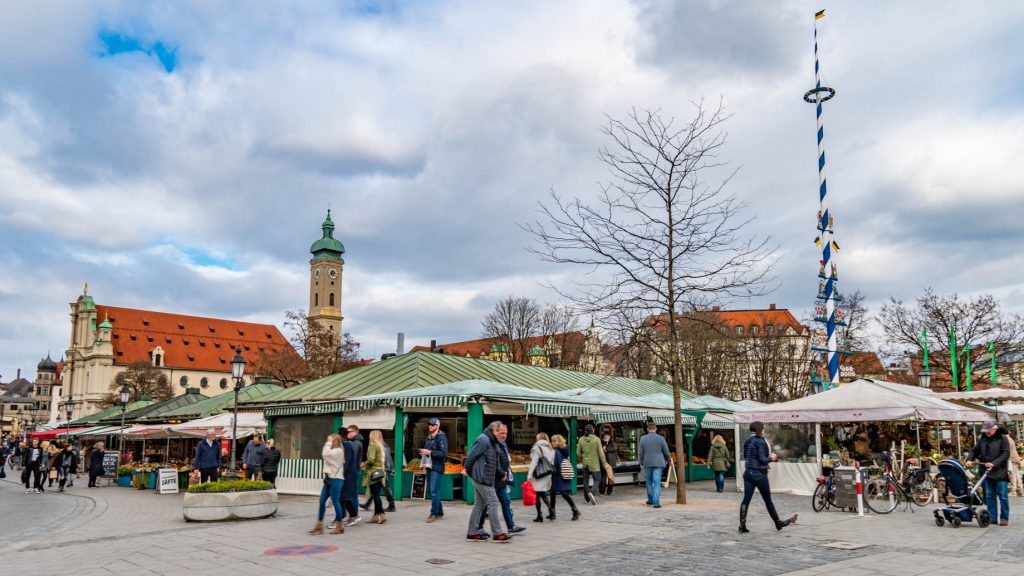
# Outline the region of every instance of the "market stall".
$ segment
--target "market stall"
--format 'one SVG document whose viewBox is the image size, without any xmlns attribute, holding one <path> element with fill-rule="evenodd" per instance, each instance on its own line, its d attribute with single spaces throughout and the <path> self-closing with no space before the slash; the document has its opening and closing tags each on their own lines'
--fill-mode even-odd
<svg viewBox="0 0 1024 576">
<path fill-rule="evenodd" d="M 736 451 L 740 455 L 743 441 L 747 437 L 746 425 L 756 420 L 765 423 L 766 437 L 779 459 L 771 468 L 769 475 L 773 490 L 792 492 L 798 494 L 811 494 L 816 486 L 821 467 L 823 427 L 826 433 L 826 448 L 843 450 L 837 443 L 848 442 L 847 452 L 860 459 L 876 450 L 887 449 L 898 439 L 885 437 L 883 427 L 887 423 L 893 436 L 900 435 L 900 444 L 906 441 L 919 446 L 924 432 L 926 441 L 928 427 L 940 423 L 978 422 L 992 417 L 989 411 L 980 407 L 971 407 L 941 399 L 929 390 L 882 381 L 862 379 L 817 394 L 786 402 L 747 409 L 734 414 L 736 422 Z M 743 467 L 742 458 L 738 458 L 737 485 L 740 486 Z"/>
</svg>

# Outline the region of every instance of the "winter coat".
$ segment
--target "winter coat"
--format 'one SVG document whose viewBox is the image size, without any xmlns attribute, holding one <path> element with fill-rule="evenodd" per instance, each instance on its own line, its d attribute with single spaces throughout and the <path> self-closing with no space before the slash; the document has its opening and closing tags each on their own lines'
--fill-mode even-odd
<svg viewBox="0 0 1024 576">
<path fill-rule="evenodd" d="M 513 475 L 511 469 L 510 455 L 507 447 L 504 442 L 499 441 L 497 445 L 497 462 L 495 484 L 495 488 L 502 488 L 513 483 Z"/>
<path fill-rule="evenodd" d="M 341 496 L 342 500 L 358 500 L 358 485 L 359 469 L 360 463 L 358 457 L 357 446 L 351 441 L 343 440 L 344 456 L 344 476 L 350 480 L 345 482 L 342 487 Z"/>
<path fill-rule="evenodd" d="M 1009 444 L 1001 433 L 997 433 L 991 437 L 985 434 L 980 435 L 967 457 L 968 460 L 984 463 L 992 463 L 993 467 L 988 472 L 988 479 L 996 481 L 1008 481 Z"/>
<path fill-rule="evenodd" d="M 385 457 L 384 452 L 380 446 L 371 442 L 367 449 L 367 457 L 364 470 L 363 481 L 364 487 L 369 488 L 371 484 L 370 478 L 373 473 L 378 471 L 385 472 Z M 384 477 L 381 481 L 382 485 L 386 485 L 387 479 L 386 473 Z"/>
<path fill-rule="evenodd" d="M 43 468 L 42 464 L 45 453 L 46 454 L 45 450 L 40 447 L 33 448 L 30 446 L 25 448 L 24 455 L 24 466 L 27 467 L 32 466 L 41 469 Z"/>
<path fill-rule="evenodd" d="M 469 475 L 473 481 L 485 486 L 493 486 L 497 469 L 497 440 L 489 428 L 477 437 L 466 458 L 464 465 Z"/>
<path fill-rule="evenodd" d="M 345 452 L 343 447 L 332 448 L 331 442 L 326 442 L 322 450 L 323 466 L 323 471 L 326 476 L 335 479 L 344 479 Z"/>
<path fill-rule="evenodd" d="M 589 470 L 593 472 L 602 471 L 606 461 L 605 455 L 599 439 L 593 434 L 588 434 L 577 441 L 577 461 L 582 464 Z"/>
<path fill-rule="evenodd" d="M 619 460 L 617 452 L 617 445 L 614 440 L 610 439 L 606 442 L 602 440 L 602 446 L 605 456 L 606 462 L 613 468 L 619 466 Z"/>
<path fill-rule="evenodd" d="M 259 445 L 255 444 L 253 440 L 250 440 L 245 448 L 241 459 L 247 468 L 260 469 L 265 458 L 266 452 L 266 446 L 261 442 Z"/>
<path fill-rule="evenodd" d="M 1009 435 L 1004 435 L 1009 444 L 1009 461 L 1015 464 L 1019 464 L 1021 459 L 1017 451 L 1016 444 L 1012 437 Z"/>
<path fill-rule="evenodd" d="M 365 462 L 367 457 L 366 450 L 366 443 L 364 437 L 358 432 L 351 441 L 356 451 L 356 458 L 357 462 L 361 463 Z"/>
<path fill-rule="evenodd" d="M 431 459 L 432 469 L 443 473 L 448 453 L 448 443 L 447 438 L 444 432 L 439 430 L 437 434 L 432 439 L 429 435 L 425 442 L 424 448 L 431 451 Z"/>
<path fill-rule="evenodd" d="M 65 469 L 69 473 L 77 473 L 78 464 L 77 455 L 73 452 L 61 451 L 57 457 L 57 467 Z"/>
<path fill-rule="evenodd" d="M 204 437 L 197 445 L 194 461 L 194 468 L 199 469 L 219 468 L 221 463 L 220 453 L 221 449 L 220 441 L 214 440 L 211 446 Z"/>
<path fill-rule="evenodd" d="M 567 480 L 562 478 L 561 471 L 561 465 L 563 461 L 569 459 L 569 452 L 567 448 L 555 448 L 554 463 L 554 471 L 551 477 L 551 493 L 556 494 L 571 493 L 575 480 L 575 476 L 571 479 Z"/>
<path fill-rule="evenodd" d="M 670 453 L 667 442 L 663 436 L 654 432 L 648 432 L 639 440 L 639 459 L 641 467 L 645 469 L 650 469 L 665 468 L 671 460 Z"/>
<path fill-rule="evenodd" d="M 708 457 L 708 463 L 713 471 L 718 472 L 724 472 L 728 470 L 731 455 L 725 442 L 713 442 Z"/>
<path fill-rule="evenodd" d="M 528 476 L 534 488 L 538 492 L 544 492 L 552 489 L 552 477 L 559 472 L 555 467 L 553 473 L 542 478 L 535 478 L 533 474 L 535 468 L 541 457 L 546 458 L 549 463 L 554 467 L 555 451 L 546 440 L 538 440 L 533 446 L 531 450 L 531 461 L 528 472 Z"/>
<path fill-rule="evenodd" d="M 768 470 L 771 459 L 771 454 L 769 446 L 765 439 L 755 434 L 751 434 L 744 443 L 743 448 L 743 456 L 746 470 Z"/>
<path fill-rule="evenodd" d="M 275 448 L 268 448 L 264 460 L 262 468 L 263 472 L 267 474 L 276 474 L 279 462 L 281 458 L 281 451 Z"/>
<path fill-rule="evenodd" d="M 95 476 L 102 476 L 104 472 L 103 461 L 105 452 L 103 450 L 95 449 L 91 453 L 89 459 L 89 474 Z"/>
</svg>

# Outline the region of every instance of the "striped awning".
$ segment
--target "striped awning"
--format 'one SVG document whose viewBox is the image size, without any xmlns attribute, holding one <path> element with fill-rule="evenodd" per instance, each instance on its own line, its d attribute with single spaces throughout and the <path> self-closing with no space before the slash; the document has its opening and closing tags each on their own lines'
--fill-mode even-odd
<svg viewBox="0 0 1024 576">
<path fill-rule="evenodd" d="M 525 413 L 530 414 L 547 416 L 570 417 L 574 416 L 581 417 L 588 417 L 591 415 L 590 408 L 584 405 L 552 403 L 546 402 L 523 402 Z"/>
<path fill-rule="evenodd" d="M 648 420 L 648 412 L 643 410 L 617 410 L 619 411 L 593 412 L 594 423 L 598 424 L 620 422 L 631 422 L 633 421 L 644 422 Z"/>
<path fill-rule="evenodd" d="M 707 413 L 701 421 L 701 429 L 733 429 L 735 425 L 735 421 L 728 416 L 723 414 Z"/>
<path fill-rule="evenodd" d="M 658 425 L 674 425 L 674 416 L 653 416 L 652 421 Z M 685 427 L 696 427 L 696 419 L 691 415 L 681 414 L 682 424 Z"/>
<path fill-rule="evenodd" d="M 415 396 L 403 398 L 398 398 L 395 404 L 403 408 L 455 408 L 465 406 L 469 398 L 464 395 L 433 395 L 431 396 Z"/>
</svg>

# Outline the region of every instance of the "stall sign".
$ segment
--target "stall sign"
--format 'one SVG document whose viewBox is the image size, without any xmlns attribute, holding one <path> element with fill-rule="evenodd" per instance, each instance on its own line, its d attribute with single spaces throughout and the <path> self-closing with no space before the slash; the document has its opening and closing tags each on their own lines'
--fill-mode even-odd
<svg viewBox="0 0 1024 576">
<path fill-rule="evenodd" d="M 175 494 L 179 492 L 178 473 L 177 469 L 169 468 L 171 469 L 163 468 L 158 470 L 158 475 L 157 492 L 160 494 Z"/>
<path fill-rule="evenodd" d="M 115 478 L 117 477 L 117 469 L 120 453 L 117 451 L 106 451 L 104 453 L 102 462 L 103 468 L 103 476 Z"/>
<path fill-rule="evenodd" d="M 411 497 L 417 499 L 425 499 L 426 495 L 426 473 L 414 473 L 412 478 Z"/>
</svg>

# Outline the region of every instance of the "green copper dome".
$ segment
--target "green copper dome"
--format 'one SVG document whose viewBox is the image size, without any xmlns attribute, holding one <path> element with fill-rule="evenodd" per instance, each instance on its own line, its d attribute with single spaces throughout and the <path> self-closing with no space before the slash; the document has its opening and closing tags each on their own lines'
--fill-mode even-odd
<svg viewBox="0 0 1024 576">
<path fill-rule="evenodd" d="M 335 228 L 334 224 L 330 216 L 330 210 L 328 209 L 327 215 L 322 225 L 323 234 L 322 238 L 318 240 L 311 245 L 310 252 L 314 255 L 314 259 L 342 260 L 342 255 L 345 251 L 344 245 L 332 236 Z"/>
<path fill-rule="evenodd" d="M 544 356 L 546 353 L 544 349 L 538 345 L 534 345 L 529 349 L 528 353 L 528 357 Z"/>
<path fill-rule="evenodd" d="M 108 315 L 105 315 L 105 318 L 103 322 L 99 325 L 99 329 L 103 329 L 112 330 L 113 326 L 112 325 L 109 321 L 109 319 Z"/>
<path fill-rule="evenodd" d="M 496 342 L 492 344 L 491 351 L 493 353 L 508 353 L 510 349 L 508 345 L 502 342 Z"/>
</svg>

